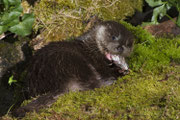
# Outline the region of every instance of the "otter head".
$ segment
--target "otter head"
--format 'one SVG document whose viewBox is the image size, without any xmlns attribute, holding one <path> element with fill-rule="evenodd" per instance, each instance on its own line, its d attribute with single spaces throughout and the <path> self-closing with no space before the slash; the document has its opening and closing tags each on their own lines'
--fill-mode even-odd
<svg viewBox="0 0 180 120">
<path fill-rule="evenodd" d="M 129 31 L 122 25 L 116 22 L 110 21 L 105 21 L 107 22 L 103 22 L 95 27 L 96 34 L 95 37 L 98 47 L 102 54 L 104 54 L 108 60 L 112 61 L 114 63 L 123 70 L 128 70 L 128 66 L 125 60 L 125 57 L 129 56 L 132 51 L 133 47 L 134 39 L 133 34 Z"/>
</svg>

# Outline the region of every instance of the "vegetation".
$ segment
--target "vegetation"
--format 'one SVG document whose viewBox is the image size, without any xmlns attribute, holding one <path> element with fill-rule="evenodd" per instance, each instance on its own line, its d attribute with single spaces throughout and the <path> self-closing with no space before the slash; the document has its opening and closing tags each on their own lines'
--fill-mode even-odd
<svg viewBox="0 0 180 120">
<path fill-rule="evenodd" d="M 34 16 L 33 14 L 23 13 L 23 10 L 22 6 L 21 5 L 21 0 L 2 0 L 4 1 L 0 1 L 0 11 L 1 9 L 0 16 L 0 35 L 7 31 L 9 31 L 18 35 L 22 36 L 26 36 L 30 34 L 31 34 L 32 26 L 34 22 Z M 23 16 L 21 15 L 23 14 Z"/>
<path fill-rule="evenodd" d="M 12 83 L 16 83 L 17 81 L 18 80 L 14 80 L 12 75 L 9 79 L 8 84 L 11 85 Z"/>
<path fill-rule="evenodd" d="M 96 16 L 104 20 L 122 20 L 126 18 L 128 16 L 132 16 L 135 11 L 135 9 L 142 10 L 143 0 L 125 0 L 127 1 L 121 0 L 60 0 L 52 1 L 46 0 L 42 0 L 35 6 L 34 11 L 35 16 L 36 14 L 36 20 L 34 29 L 37 30 L 41 29 L 41 35 L 45 40 L 46 38 L 46 42 L 62 40 L 73 36 L 78 36 L 82 33 L 86 26 L 87 21 L 93 16 Z"/>
<path fill-rule="evenodd" d="M 36 113 L 28 114 L 25 119 L 57 119 L 57 118 L 61 119 L 65 119 L 76 120 L 76 119 L 85 120 L 83 119 L 89 120 L 93 119 L 98 120 L 125 120 L 130 119 L 137 120 L 135 119 L 142 120 L 147 119 L 151 120 L 160 119 L 172 119 L 174 120 L 179 118 L 180 114 L 179 115 L 180 105 L 180 95 L 179 78 L 174 78 L 178 76 L 180 68 L 169 68 L 169 72 L 169 75 L 171 70 L 175 73 L 166 80 L 164 80 L 165 74 L 167 74 L 168 72 L 160 75 L 141 74 L 133 72 L 129 75 L 119 79 L 116 84 L 105 88 L 97 89 L 94 91 L 90 91 L 71 93 L 61 96 L 58 100 L 51 108 L 43 110 L 38 114 Z"/>
<path fill-rule="evenodd" d="M 177 11 L 178 11 L 179 15 L 176 22 L 175 22 L 180 28 L 180 4 L 179 0 L 144 0 L 150 5 L 148 6 L 155 7 L 153 11 L 153 15 L 151 20 L 151 24 L 158 24 L 158 19 L 160 19 L 166 15 L 167 16 L 172 20 L 174 19 L 170 17 L 167 13 L 167 11 L 173 7 L 176 7 Z"/>
<path fill-rule="evenodd" d="M 123 22 L 124 25 L 132 31 L 137 39 L 136 40 L 136 44 L 135 44 L 133 53 L 129 61 L 129 63 L 133 71 L 143 70 L 143 72 L 148 71 L 154 73 L 161 73 L 164 66 L 168 66 L 173 62 L 180 64 L 180 54 L 177 53 L 180 53 L 180 44 L 179 37 L 175 38 L 156 38 L 139 26 L 138 27 L 134 27 L 127 23 Z"/>
</svg>

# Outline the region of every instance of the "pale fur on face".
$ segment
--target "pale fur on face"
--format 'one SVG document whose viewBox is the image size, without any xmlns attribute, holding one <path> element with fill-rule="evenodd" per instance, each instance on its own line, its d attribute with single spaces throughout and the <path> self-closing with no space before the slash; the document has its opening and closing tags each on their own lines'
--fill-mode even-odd
<svg viewBox="0 0 180 120">
<path fill-rule="evenodd" d="M 103 49 L 106 49 L 102 46 L 106 46 L 107 49 L 111 51 L 110 52 L 115 54 L 119 54 L 117 50 L 115 49 L 119 46 L 119 42 L 118 42 L 121 38 L 122 40 L 122 36 L 120 33 L 118 36 L 114 36 L 115 38 L 113 42 L 106 42 L 108 41 L 104 40 L 108 38 L 108 34 L 109 34 L 107 30 L 108 28 L 104 25 L 100 25 L 96 27 L 95 30 L 96 31 L 95 36 L 96 42 L 99 49 L 102 54 L 105 54 L 105 50 Z M 123 53 L 121 53 L 121 57 L 122 56 L 126 57 L 129 56 L 132 50 L 132 48 L 127 47 L 129 46 L 124 45 L 122 46 L 124 50 L 123 49 Z M 111 50 L 114 49 L 113 51 Z M 128 44 L 127 42 L 126 44 Z M 128 40 L 127 41 L 128 43 Z"/>
<path fill-rule="evenodd" d="M 97 29 L 96 36 L 96 40 L 98 47 L 103 54 L 104 51 L 102 45 L 102 44 L 106 44 L 104 40 L 105 39 L 105 35 L 106 27 L 102 25 L 100 26 L 99 26 L 95 29 Z"/>
</svg>

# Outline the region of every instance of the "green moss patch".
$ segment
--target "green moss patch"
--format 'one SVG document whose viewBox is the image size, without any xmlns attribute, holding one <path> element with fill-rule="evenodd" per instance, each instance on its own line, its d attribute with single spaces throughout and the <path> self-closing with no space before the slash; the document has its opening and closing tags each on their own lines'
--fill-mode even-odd
<svg viewBox="0 0 180 120">
<path fill-rule="evenodd" d="M 149 33 L 140 27 L 141 26 L 135 27 L 131 26 L 131 25 L 124 22 L 120 22 L 123 24 L 131 31 L 133 32 L 136 38 L 135 43 L 134 49 L 133 53 L 130 58 L 129 61 L 130 68 L 134 71 L 139 71 L 155 73 L 160 73 L 163 71 L 164 67 L 168 66 L 172 63 L 174 62 L 178 64 L 180 64 L 180 37 L 172 38 L 156 38 L 154 37 Z"/>
<path fill-rule="evenodd" d="M 93 119 L 98 120 L 111 120 L 130 119 L 137 120 L 135 119 L 142 120 L 147 119 L 151 120 L 158 119 L 177 119 L 180 115 L 180 66 L 176 65 L 168 68 L 167 71 L 159 75 L 145 74 L 141 74 L 133 72 L 128 75 L 119 79 L 116 84 L 106 87 L 89 91 L 79 92 L 73 92 L 66 94 L 62 95 L 55 104 L 51 107 L 47 109 L 41 110 L 39 114 L 35 113 L 28 114 L 24 119 L 38 120 L 45 119 L 50 119 L 48 120 L 54 119 L 75 120 L 79 119 L 80 120 L 89 120 Z"/>
</svg>

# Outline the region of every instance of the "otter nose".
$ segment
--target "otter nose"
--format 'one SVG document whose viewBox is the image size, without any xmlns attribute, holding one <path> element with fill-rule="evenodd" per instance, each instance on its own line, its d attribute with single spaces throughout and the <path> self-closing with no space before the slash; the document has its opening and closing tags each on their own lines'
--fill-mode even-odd
<svg viewBox="0 0 180 120">
<path fill-rule="evenodd" d="M 118 46 L 120 47 L 117 47 L 118 52 L 122 53 L 124 49 L 122 46 Z"/>
</svg>

